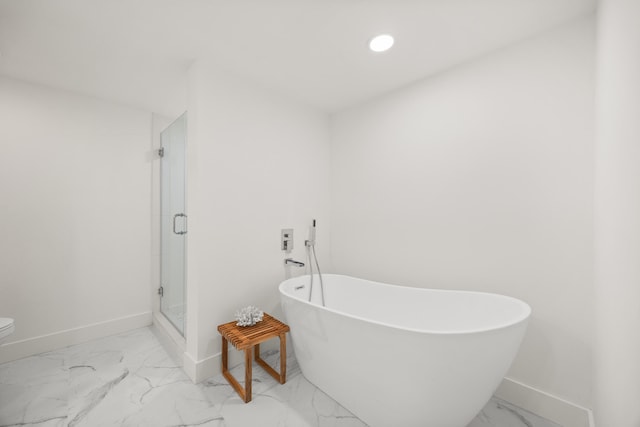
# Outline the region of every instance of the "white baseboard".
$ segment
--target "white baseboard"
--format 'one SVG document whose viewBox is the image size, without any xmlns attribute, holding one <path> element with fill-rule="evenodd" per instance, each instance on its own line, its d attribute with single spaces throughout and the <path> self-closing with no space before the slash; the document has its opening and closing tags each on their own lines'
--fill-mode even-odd
<svg viewBox="0 0 640 427">
<path fill-rule="evenodd" d="M 189 353 L 185 351 L 183 354 L 183 369 L 192 382 L 198 383 L 197 378 L 197 366 L 196 368 L 197 363 Z"/>
<path fill-rule="evenodd" d="M 184 370 L 191 380 L 195 383 L 201 382 L 210 377 L 217 375 L 221 373 L 221 353 L 213 355 L 201 360 L 197 361 L 188 353 L 184 352 Z"/>
<path fill-rule="evenodd" d="M 0 363 L 4 363 L 30 356 L 50 351 L 85 342 L 94 339 L 108 336 L 151 325 L 152 321 L 152 312 L 144 312 L 137 314 L 123 317 L 102 322 L 95 323 L 75 328 L 60 331 L 44 335 L 12 342 L 7 342 L 1 346 L 0 357 Z"/>
<path fill-rule="evenodd" d="M 494 395 L 521 408 L 554 422 L 564 427 L 594 427 L 592 414 L 590 410 L 550 394 L 526 385 L 510 378 L 505 378 Z"/>
</svg>

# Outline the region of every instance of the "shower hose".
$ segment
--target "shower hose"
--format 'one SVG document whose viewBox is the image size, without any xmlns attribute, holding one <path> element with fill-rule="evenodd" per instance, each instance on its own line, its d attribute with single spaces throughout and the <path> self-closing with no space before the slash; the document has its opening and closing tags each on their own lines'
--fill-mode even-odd
<svg viewBox="0 0 640 427">
<path fill-rule="evenodd" d="M 310 270 L 310 288 L 308 300 L 310 303 L 312 298 L 313 292 L 313 285 L 314 281 L 313 270 L 312 256 L 315 261 L 320 283 L 321 298 L 321 302 L 323 307 L 325 306 L 325 300 L 323 282 L 322 276 L 316 254 L 315 248 L 315 244 L 311 243 L 307 243 L 307 249 L 308 263 Z"/>
</svg>

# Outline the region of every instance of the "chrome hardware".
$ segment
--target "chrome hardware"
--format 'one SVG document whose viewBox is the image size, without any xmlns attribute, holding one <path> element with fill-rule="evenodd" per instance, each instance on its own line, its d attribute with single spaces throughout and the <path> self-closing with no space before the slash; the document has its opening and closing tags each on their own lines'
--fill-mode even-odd
<svg viewBox="0 0 640 427">
<path fill-rule="evenodd" d="M 305 287 L 305 285 L 297 285 L 299 286 L 295 286 L 294 289 L 294 290 L 298 290 L 306 288 Z"/>
<path fill-rule="evenodd" d="M 285 251 L 286 252 L 290 252 L 293 248 L 293 229 L 282 229 L 281 232 L 281 250 Z"/>
<path fill-rule="evenodd" d="M 187 233 L 186 221 L 187 215 L 183 213 L 177 213 L 179 214 L 175 214 L 173 218 L 173 232 L 174 234 L 183 235 Z M 176 219 L 179 217 L 184 217 L 185 219 L 185 229 L 182 231 L 177 231 L 176 228 Z"/>
<path fill-rule="evenodd" d="M 314 218 L 312 221 L 312 225 L 309 229 L 309 239 L 305 241 L 305 247 L 312 247 L 315 245 L 316 233 L 316 221 Z"/>
<path fill-rule="evenodd" d="M 297 267 L 304 267 L 305 264 L 302 262 L 296 261 L 291 258 L 288 258 L 284 260 L 285 265 L 291 264 Z"/>
<path fill-rule="evenodd" d="M 157 150 L 158 156 L 162 158 L 163 156 L 164 158 L 164 150 L 165 150 L 163 146 L 162 148 L 161 148 Z"/>
<path fill-rule="evenodd" d="M 164 290 L 163 286 L 160 286 L 157 293 L 162 297 L 163 297 L 164 291 Z"/>
</svg>

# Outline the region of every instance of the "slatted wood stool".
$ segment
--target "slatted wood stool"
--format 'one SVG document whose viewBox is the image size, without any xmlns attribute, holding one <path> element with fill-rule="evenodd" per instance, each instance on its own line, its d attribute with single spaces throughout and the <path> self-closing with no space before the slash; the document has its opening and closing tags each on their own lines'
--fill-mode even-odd
<svg viewBox="0 0 640 427">
<path fill-rule="evenodd" d="M 281 322 L 268 314 L 264 313 L 263 320 L 252 326 L 237 326 L 235 320 L 218 326 L 218 330 L 222 337 L 222 372 L 224 376 L 244 401 L 246 404 L 252 400 L 252 351 L 255 351 L 255 360 L 265 371 L 282 384 L 286 382 L 286 333 L 290 330 L 289 326 Z M 244 389 L 228 370 L 228 341 L 238 350 L 245 352 L 245 385 Z M 276 371 L 260 357 L 260 343 L 279 336 L 280 342 L 280 374 Z"/>
</svg>

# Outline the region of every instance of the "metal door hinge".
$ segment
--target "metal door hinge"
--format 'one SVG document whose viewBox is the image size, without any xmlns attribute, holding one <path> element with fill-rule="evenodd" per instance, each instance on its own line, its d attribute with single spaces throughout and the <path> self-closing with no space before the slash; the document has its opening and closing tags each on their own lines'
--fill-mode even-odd
<svg viewBox="0 0 640 427">
<path fill-rule="evenodd" d="M 173 233 L 179 235 L 183 235 L 187 233 L 187 228 L 186 230 L 187 224 L 187 215 L 183 213 L 178 213 L 174 215 L 173 220 Z M 176 225 L 176 221 L 178 217 L 183 217 L 184 219 L 184 229 L 181 231 L 177 231 Z"/>
<path fill-rule="evenodd" d="M 161 285 L 158 289 L 158 294 L 162 297 L 164 293 L 164 289 Z"/>
<path fill-rule="evenodd" d="M 161 148 L 157 150 L 159 157 L 163 157 L 164 155 L 164 147 Z"/>
</svg>

